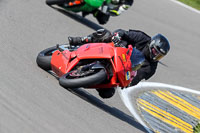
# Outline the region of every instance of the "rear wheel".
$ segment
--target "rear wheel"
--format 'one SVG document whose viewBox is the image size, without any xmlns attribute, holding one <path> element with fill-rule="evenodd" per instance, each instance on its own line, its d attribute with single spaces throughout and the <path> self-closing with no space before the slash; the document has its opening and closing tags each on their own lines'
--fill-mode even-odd
<svg viewBox="0 0 200 133">
<path fill-rule="evenodd" d="M 107 74 L 105 70 L 106 69 L 100 68 L 102 69 L 92 70 L 93 69 L 85 70 L 81 70 L 77 69 L 70 72 L 66 74 L 61 77 L 60 76 L 59 83 L 59 84 L 65 88 L 71 88 L 86 87 L 98 84 L 102 82 L 107 78 Z"/>
<path fill-rule="evenodd" d="M 54 51 L 57 50 L 56 46 L 52 47 L 51 47 L 40 52 L 37 57 L 36 61 L 38 66 L 43 69 L 47 71 L 47 70 L 51 70 L 51 58 Z"/>
<path fill-rule="evenodd" d="M 64 4 L 66 1 L 67 0 L 46 0 L 46 4 L 49 5 L 56 5 L 54 4 L 59 5 Z"/>
</svg>

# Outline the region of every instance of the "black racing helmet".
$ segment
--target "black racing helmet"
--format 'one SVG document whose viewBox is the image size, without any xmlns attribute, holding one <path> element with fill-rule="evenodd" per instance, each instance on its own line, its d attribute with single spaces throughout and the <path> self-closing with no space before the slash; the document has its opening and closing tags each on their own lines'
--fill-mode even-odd
<svg viewBox="0 0 200 133">
<path fill-rule="evenodd" d="M 150 55 L 151 59 L 155 60 L 153 61 L 158 61 L 167 54 L 170 49 L 170 45 L 166 37 L 165 38 L 162 34 L 158 34 L 154 36 L 153 36 L 151 40 L 151 42 L 149 46 L 150 51 Z"/>
</svg>

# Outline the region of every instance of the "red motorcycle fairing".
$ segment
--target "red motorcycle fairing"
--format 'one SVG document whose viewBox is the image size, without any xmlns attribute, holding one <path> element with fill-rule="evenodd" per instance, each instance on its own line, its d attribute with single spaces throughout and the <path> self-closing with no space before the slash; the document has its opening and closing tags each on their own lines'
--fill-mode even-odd
<svg viewBox="0 0 200 133">
<path fill-rule="evenodd" d="M 122 87 L 126 87 L 131 81 L 131 76 L 130 74 L 132 70 L 131 65 L 130 57 L 132 52 L 132 46 L 129 46 L 129 48 L 116 47 L 115 48 L 113 43 L 91 43 L 83 45 L 76 50 L 71 52 L 68 50 L 66 50 L 62 52 L 58 51 L 58 50 L 53 53 L 51 61 L 52 70 L 60 77 L 65 74 L 69 72 L 74 67 L 78 64 L 80 60 L 89 59 L 96 59 L 94 60 L 103 59 L 107 59 L 112 65 L 112 76 L 108 83 L 104 84 L 101 84 L 93 86 L 87 87 L 90 88 L 94 88 L 92 87 L 99 88 L 104 88 L 115 87 L 118 85 Z"/>
<path fill-rule="evenodd" d="M 95 59 L 99 58 L 97 59 L 105 58 L 109 59 L 113 57 L 114 55 L 113 47 L 112 45 L 114 44 L 110 43 L 111 44 L 105 43 L 89 43 L 91 44 L 86 44 L 82 46 L 78 49 L 76 50 L 78 51 L 75 51 L 77 55 L 78 58 L 81 59 Z"/>
<path fill-rule="evenodd" d="M 118 56 L 115 56 L 116 71 L 117 75 L 120 85 L 124 87 L 129 85 L 131 76 L 131 72 L 132 70 L 130 56 L 131 58 L 132 48 L 129 49 L 120 47 L 116 47 L 115 50 L 115 54 Z"/>
</svg>

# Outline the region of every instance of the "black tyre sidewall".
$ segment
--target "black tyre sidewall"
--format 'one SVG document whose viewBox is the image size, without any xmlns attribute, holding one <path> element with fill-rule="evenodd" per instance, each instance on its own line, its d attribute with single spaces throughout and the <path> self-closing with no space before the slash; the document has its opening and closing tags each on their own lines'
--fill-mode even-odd
<svg viewBox="0 0 200 133">
<path fill-rule="evenodd" d="M 39 67 L 47 71 L 50 70 L 51 70 L 51 57 L 53 56 L 47 55 L 49 56 L 45 55 L 46 53 L 55 49 L 56 51 L 56 46 L 53 47 L 51 47 L 40 52 L 37 57 L 36 62 Z"/>
<path fill-rule="evenodd" d="M 72 88 L 87 87 L 89 86 L 98 84 L 102 82 L 107 78 L 107 74 L 105 70 L 103 69 L 100 70 L 100 71 L 92 75 L 86 77 L 74 79 L 66 79 L 66 77 L 69 73 L 66 74 L 61 77 L 60 76 L 59 83 L 59 84 L 65 88 Z"/>
<path fill-rule="evenodd" d="M 64 4 L 65 0 L 46 0 L 46 4 L 49 5 L 57 5 Z"/>
</svg>

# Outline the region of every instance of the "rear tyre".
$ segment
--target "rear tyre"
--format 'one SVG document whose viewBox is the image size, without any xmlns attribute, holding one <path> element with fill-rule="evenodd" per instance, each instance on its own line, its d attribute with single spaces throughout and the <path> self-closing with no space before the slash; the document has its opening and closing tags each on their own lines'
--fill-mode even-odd
<svg viewBox="0 0 200 133">
<path fill-rule="evenodd" d="M 99 96 L 102 98 L 106 99 L 107 98 L 111 98 L 115 93 L 115 88 L 109 88 L 107 89 L 97 89 L 98 93 L 99 91 Z"/>
<path fill-rule="evenodd" d="M 59 83 L 59 84 L 65 88 L 71 88 L 86 87 L 94 85 L 99 84 L 104 81 L 107 77 L 107 74 L 105 70 L 103 69 L 99 69 L 101 70 L 95 70 L 95 72 L 94 73 L 87 76 L 79 77 L 74 77 L 70 74 L 73 72 L 70 72 L 66 74 L 61 77 L 60 76 Z"/>
<path fill-rule="evenodd" d="M 51 6 L 52 5 L 56 5 L 54 4 L 59 5 L 63 4 L 67 1 L 65 0 L 46 0 L 46 4 Z"/>
<path fill-rule="evenodd" d="M 36 60 L 37 65 L 41 68 L 47 71 L 50 70 L 51 70 L 51 58 L 54 51 L 57 50 L 56 46 L 52 47 L 51 47 L 44 50 L 39 53 Z"/>
</svg>

